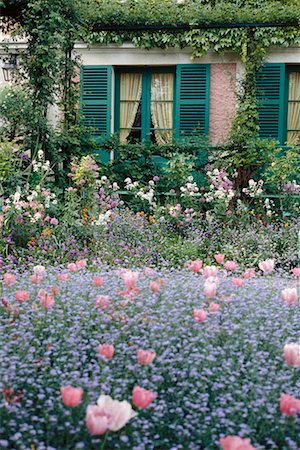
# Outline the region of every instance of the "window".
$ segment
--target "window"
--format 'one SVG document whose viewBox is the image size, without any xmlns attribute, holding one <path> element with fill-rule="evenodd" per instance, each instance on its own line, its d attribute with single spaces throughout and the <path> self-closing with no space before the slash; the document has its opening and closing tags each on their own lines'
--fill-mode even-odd
<svg viewBox="0 0 300 450">
<path fill-rule="evenodd" d="M 151 141 L 155 143 L 167 145 L 172 143 L 174 125 L 174 69 L 159 68 L 143 69 L 124 69 L 116 70 L 115 130 L 120 132 L 120 142 L 122 143 L 145 140 Z"/>
<path fill-rule="evenodd" d="M 274 63 L 272 64 L 265 64 L 257 76 L 258 97 L 259 105 L 259 114 L 260 136 L 264 138 L 272 138 L 277 140 L 282 144 L 295 145 L 300 143 L 300 65 L 296 66 L 287 65 L 282 63 Z"/>
<path fill-rule="evenodd" d="M 81 107 L 84 124 L 92 128 L 93 137 L 99 141 L 103 136 L 108 137 L 114 132 L 119 132 L 121 142 L 126 142 L 143 140 L 155 142 L 159 144 L 170 144 L 174 136 L 178 140 L 181 136 L 196 133 L 208 136 L 209 116 L 210 66 L 206 64 L 184 64 L 171 67 L 147 67 L 121 68 L 109 66 L 81 66 Z M 113 103 L 115 107 L 114 128 L 112 129 L 111 107 Z M 114 84 L 115 90 L 111 91 Z"/>
</svg>

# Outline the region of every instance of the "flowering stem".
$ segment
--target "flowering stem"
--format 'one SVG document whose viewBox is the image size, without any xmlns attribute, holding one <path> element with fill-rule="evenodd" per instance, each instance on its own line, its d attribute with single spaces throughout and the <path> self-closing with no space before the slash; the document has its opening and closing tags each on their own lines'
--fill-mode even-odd
<svg viewBox="0 0 300 450">
<path fill-rule="evenodd" d="M 105 445 L 107 438 L 108 432 L 110 431 L 107 431 L 104 436 L 103 442 L 101 447 L 100 450 L 104 450 L 105 449 Z"/>
</svg>

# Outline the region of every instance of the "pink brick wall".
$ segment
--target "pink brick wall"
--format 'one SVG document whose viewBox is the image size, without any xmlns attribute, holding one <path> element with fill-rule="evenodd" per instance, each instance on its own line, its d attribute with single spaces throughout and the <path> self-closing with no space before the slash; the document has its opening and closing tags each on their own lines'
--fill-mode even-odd
<svg viewBox="0 0 300 450">
<path fill-rule="evenodd" d="M 209 133 L 210 140 L 213 145 L 221 144 L 226 138 L 230 129 L 230 124 L 236 108 L 235 87 L 236 64 L 211 64 L 210 93 L 210 110 Z"/>
</svg>

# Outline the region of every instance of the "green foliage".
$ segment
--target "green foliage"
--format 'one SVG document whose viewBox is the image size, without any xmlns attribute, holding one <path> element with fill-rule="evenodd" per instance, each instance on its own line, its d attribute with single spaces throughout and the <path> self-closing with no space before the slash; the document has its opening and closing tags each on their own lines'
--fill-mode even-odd
<svg viewBox="0 0 300 450">
<path fill-rule="evenodd" d="M 294 148 L 291 148 L 285 151 L 280 148 L 273 152 L 272 158 L 271 162 L 266 171 L 265 176 L 266 180 L 271 186 L 275 186 L 277 190 L 281 191 L 284 185 L 290 181 L 295 180 L 300 180 L 300 150 L 299 146 Z"/>
<path fill-rule="evenodd" d="M 31 118 L 33 111 L 31 105 L 31 100 L 29 95 L 21 85 L 12 85 L 3 88 L 0 92 L 0 121 L 1 119 L 0 131 L 2 136 L 6 136 L 10 139 L 20 138 L 26 131 L 27 125 Z"/>
</svg>

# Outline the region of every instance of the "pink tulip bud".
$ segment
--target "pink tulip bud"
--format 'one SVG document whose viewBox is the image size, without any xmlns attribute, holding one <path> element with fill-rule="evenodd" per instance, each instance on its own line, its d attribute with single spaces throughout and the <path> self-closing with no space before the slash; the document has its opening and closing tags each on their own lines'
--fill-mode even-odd
<svg viewBox="0 0 300 450">
<path fill-rule="evenodd" d="M 199 272 L 202 268 L 202 260 L 197 260 L 190 262 L 190 264 L 188 265 L 188 269 L 191 271 L 195 272 L 195 273 Z"/>
<path fill-rule="evenodd" d="M 97 287 L 101 287 L 103 284 L 103 278 L 100 276 L 94 276 L 93 279 L 93 285 Z"/>
<path fill-rule="evenodd" d="M 98 353 L 102 356 L 104 356 L 107 360 L 111 360 L 113 358 L 114 352 L 114 346 L 110 344 L 104 343 L 105 344 L 100 344 L 98 348 Z"/>
<path fill-rule="evenodd" d="M 15 292 L 15 297 L 16 301 L 17 301 L 21 303 L 29 300 L 30 296 L 30 292 L 22 290 L 19 290 Z"/>
<path fill-rule="evenodd" d="M 96 298 L 96 308 L 102 309 L 104 310 L 108 308 L 110 304 L 110 296 L 108 295 L 98 295 Z"/>
<path fill-rule="evenodd" d="M 217 276 L 218 272 L 219 269 L 215 266 L 205 266 L 203 269 L 203 274 L 204 278 L 215 277 Z"/>
<path fill-rule="evenodd" d="M 14 274 L 9 273 L 5 273 L 3 276 L 4 283 L 8 286 L 11 286 L 15 284 L 16 282 L 16 278 Z"/>
<path fill-rule="evenodd" d="M 40 296 L 40 302 L 42 306 L 43 307 L 47 310 L 51 308 L 54 304 L 55 303 L 54 298 L 53 296 L 48 294 L 48 293 L 43 294 L 45 295 Z"/>
<path fill-rule="evenodd" d="M 76 266 L 78 269 L 82 269 L 86 267 L 87 263 L 88 262 L 84 259 L 76 261 Z"/>
<path fill-rule="evenodd" d="M 135 289 L 139 274 L 140 273 L 129 270 L 126 270 L 126 271 L 122 273 L 122 276 L 125 287 L 130 291 L 134 289 Z"/>
<path fill-rule="evenodd" d="M 143 409 L 147 408 L 156 398 L 157 396 L 156 394 L 149 390 L 147 390 L 138 386 L 134 386 L 133 390 L 132 399 L 133 402 L 136 407 Z"/>
<path fill-rule="evenodd" d="M 220 305 L 216 303 L 211 303 L 209 306 L 209 312 L 215 313 L 220 311 Z"/>
<path fill-rule="evenodd" d="M 64 282 L 68 280 L 69 279 L 69 275 L 66 273 L 59 273 L 57 277 L 60 282 Z"/>
<path fill-rule="evenodd" d="M 40 275 L 36 273 L 30 276 L 30 280 L 32 284 L 38 284 L 43 280 L 43 276 Z"/>
<path fill-rule="evenodd" d="M 39 276 L 44 276 L 46 274 L 46 270 L 44 266 L 40 265 L 37 265 L 33 267 L 33 272 L 36 274 L 41 275 Z"/>
<path fill-rule="evenodd" d="M 245 279 L 250 279 L 255 277 L 256 276 L 255 269 L 251 268 L 246 269 L 243 273 L 242 276 Z"/>
<path fill-rule="evenodd" d="M 65 405 L 69 407 L 76 407 L 81 402 L 83 394 L 83 389 L 80 387 L 74 388 L 76 387 L 66 386 L 62 386 L 60 389 L 62 400 Z"/>
<path fill-rule="evenodd" d="M 223 254 L 217 254 L 215 255 L 214 256 L 214 257 L 217 263 L 219 264 L 223 264 L 224 262 L 225 255 Z"/>
<path fill-rule="evenodd" d="M 231 261 L 227 261 L 224 265 L 225 269 L 229 271 L 234 271 L 237 267 L 237 265 L 235 261 L 229 260 Z"/>
<path fill-rule="evenodd" d="M 296 288 L 286 288 L 281 291 L 281 296 L 283 301 L 289 306 L 294 304 L 297 303 L 298 297 Z"/>
<path fill-rule="evenodd" d="M 244 280 L 240 278 L 232 278 L 231 282 L 232 282 L 233 285 L 239 288 L 243 286 L 244 282 Z"/>
<path fill-rule="evenodd" d="M 280 399 L 280 411 L 284 414 L 288 416 L 296 416 L 299 411 L 300 413 L 300 400 L 299 400 L 292 396 L 285 394 L 281 394 Z"/>
<path fill-rule="evenodd" d="M 153 293 L 157 293 L 160 289 L 161 288 L 161 284 L 160 283 L 155 281 L 151 281 L 149 285 L 151 290 Z"/>
<path fill-rule="evenodd" d="M 208 314 L 205 310 L 201 310 L 200 308 L 200 310 L 194 309 L 194 319 L 198 322 L 204 322 Z"/>
<path fill-rule="evenodd" d="M 151 268 L 150 267 L 146 267 L 144 270 L 144 274 L 149 277 L 151 278 L 154 274 L 154 270 Z"/>
<path fill-rule="evenodd" d="M 274 271 L 275 265 L 275 260 L 273 259 L 270 259 L 263 261 L 258 264 L 259 268 L 265 273 L 270 273 Z"/>
<path fill-rule="evenodd" d="M 60 288 L 57 286 L 51 286 L 50 288 L 50 292 L 55 296 L 59 294 Z"/>
<path fill-rule="evenodd" d="M 67 269 L 70 271 L 68 272 L 76 272 L 77 270 L 77 265 L 74 263 L 70 263 L 67 265 Z"/>
<path fill-rule="evenodd" d="M 300 276 L 300 267 L 295 267 L 297 268 L 294 268 L 291 270 L 292 274 L 296 276 Z"/>
<path fill-rule="evenodd" d="M 148 350 L 139 349 L 137 352 L 138 363 L 142 365 L 148 365 L 152 363 L 156 356 L 156 352 Z"/>
<path fill-rule="evenodd" d="M 217 292 L 217 285 L 214 283 L 208 283 L 204 285 L 204 294 L 207 299 L 215 297 Z"/>
<path fill-rule="evenodd" d="M 290 344 L 286 344 L 284 347 L 284 357 L 287 364 L 293 367 L 300 367 L 300 345 L 296 343 L 292 343 Z"/>
<path fill-rule="evenodd" d="M 228 436 L 220 439 L 220 443 L 222 450 L 255 450 L 255 447 L 252 446 L 250 440 L 241 438 L 238 436 Z"/>
</svg>

